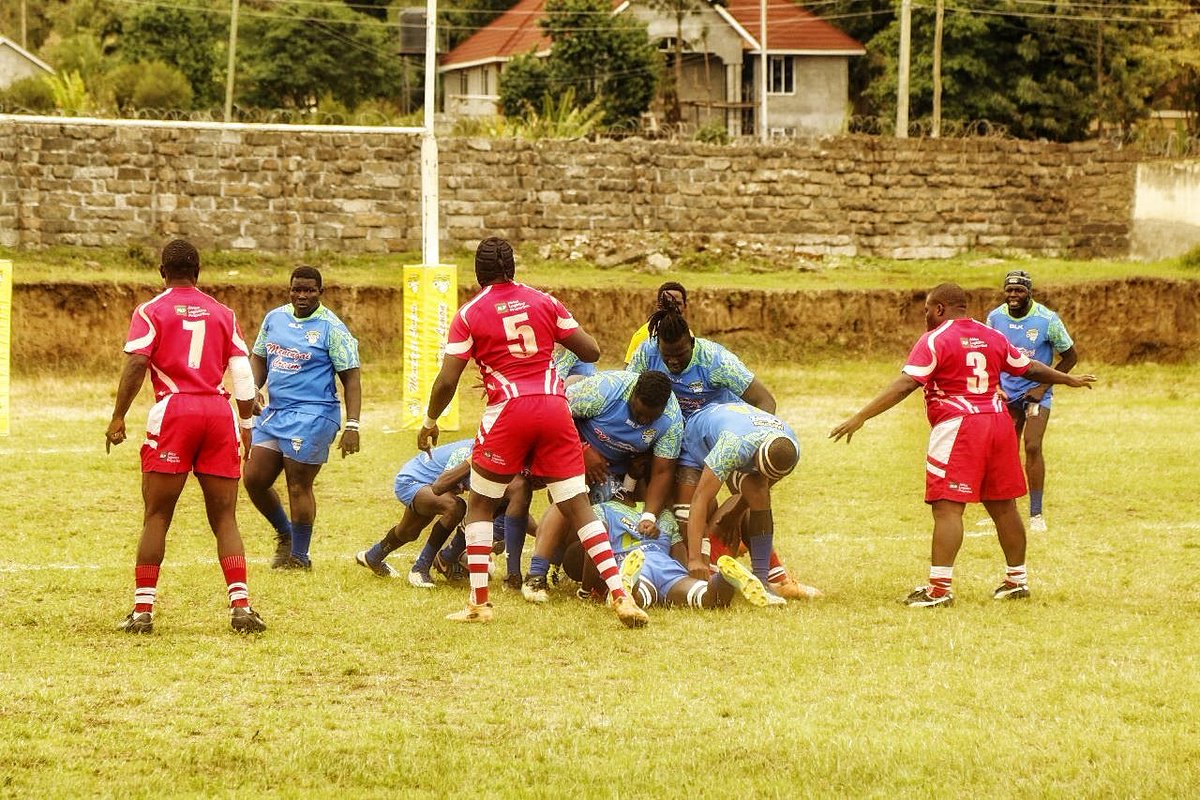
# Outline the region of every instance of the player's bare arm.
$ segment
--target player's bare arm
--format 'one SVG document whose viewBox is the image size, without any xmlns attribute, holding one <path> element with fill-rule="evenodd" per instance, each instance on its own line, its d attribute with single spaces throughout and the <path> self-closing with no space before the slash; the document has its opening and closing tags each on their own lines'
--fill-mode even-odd
<svg viewBox="0 0 1200 800">
<path fill-rule="evenodd" d="M 445 410 L 451 401 L 468 362 L 464 359 L 446 354 L 441 368 L 432 385 L 426 419 L 418 432 L 417 441 L 417 448 L 428 453 L 437 443 L 440 432 L 436 420 Z"/>
<path fill-rule="evenodd" d="M 360 433 L 358 427 L 361 410 L 361 369 L 356 367 L 338 372 L 338 377 L 342 384 L 345 407 L 345 427 L 338 445 L 343 457 L 360 451 Z"/>
<path fill-rule="evenodd" d="M 594 338 L 580 327 L 579 327 L 560 342 L 564 347 L 577 355 L 581 361 L 588 363 L 594 363 L 600 358 L 600 349 Z"/>
<path fill-rule="evenodd" d="M 265 404 L 262 390 L 265 386 L 267 382 L 268 372 L 268 366 L 265 357 L 250 353 L 249 359 L 256 390 L 253 414 L 256 416 L 260 415 Z"/>
<path fill-rule="evenodd" d="M 657 523 L 657 517 L 667 505 L 674 487 L 677 460 L 654 456 L 651 461 L 650 476 L 646 492 L 644 514 L 654 515 L 652 519 L 644 516 L 638 527 L 639 536 L 656 538 L 660 533 Z"/>
<path fill-rule="evenodd" d="M 747 403 L 761 410 L 774 415 L 777 408 L 776 398 L 756 376 L 742 394 L 741 399 Z"/>
<path fill-rule="evenodd" d="M 139 354 L 132 354 L 128 357 L 119 382 L 112 418 L 106 431 L 106 452 L 110 451 L 112 445 L 118 445 L 126 440 L 125 416 L 143 385 L 149 363 L 149 357 Z"/>
<path fill-rule="evenodd" d="M 902 374 L 870 402 L 855 414 L 832 429 L 828 437 L 837 441 L 844 437 L 849 444 L 854 433 L 858 431 L 866 421 L 888 410 L 904 400 L 907 396 L 920 387 L 920 383 L 906 374 Z"/>
<path fill-rule="evenodd" d="M 1078 375 L 1068 374 L 1037 361 L 1032 361 L 1024 374 L 1026 378 L 1045 384 L 1065 385 L 1072 388 L 1091 388 L 1091 384 L 1095 383 L 1097 379 L 1095 375 L 1088 374 Z"/>
<path fill-rule="evenodd" d="M 459 464 L 442 472 L 430 485 L 430 489 L 434 494 L 439 496 L 449 493 L 457 494 L 460 487 L 466 479 L 470 471 L 471 463 L 469 458 Z"/>
<path fill-rule="evenodd" d="M 710 576 L 709 567 L 701 551 L 701 544 L 704 534 L 708 527 L 708 509 L 715 499 L 722 485 L 721 481 L 710 467 L 705 466 L 702 471 L 690 504 L 687 535 L 687 549 L 688 555 L 687 568 L 692 577 L 707 581 Z"/>
</svg>

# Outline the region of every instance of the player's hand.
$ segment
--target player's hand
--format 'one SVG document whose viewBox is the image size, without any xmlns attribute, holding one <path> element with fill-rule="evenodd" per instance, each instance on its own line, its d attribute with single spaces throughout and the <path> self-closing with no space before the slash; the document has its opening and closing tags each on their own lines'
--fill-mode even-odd
<svg viewBox="0 0 1200 800">
<path fill-rule="evenodd" d="M 637 533 L 640 538 L 658 539 L 660 533 L 660 529 L 655 521 L 647 519 L 640 521 L 637 527 Z"/>
<path fill-rule="evenodd" d="M 1073 388 L 1092 388 L 1091 385 L 1097 381 L 1096 375 L 1087 374 L 1079 375 L 1069 374 L 1069 378 L 1073 379 L 1066 384 Z"/>
<path fill-rule="evenodd" d="M 420 427 L 417 437 L 417 445 L 418 449 L 426 453 L 430 453 L 433 447 L 437 444 L 440 431 L 436 424 L 431 428 Z"/>
<path fill-rule="evenodd" d="M 111 452 L 111 445 L 119 445 L 127 439 L 126 433 L 125 422 L 123 418 L 114 418 L 110 422 L 106 431 L 106 453 Z"/>
<path fill-rule="evenodd" d="M 360 452 L 360 431 L 352 429 L 345 429 L 342 434 L 339 443 L 339 447 L 342 457 Z"/>
<path fill-rule="evenodd" d="M 863 425 L 863 421 L 856 415 L 844 421 L 830 431 L 829 435 L 835 442 L 845 437 L 847 444 L 851 441 L 853 434 L 859 430 Z"/>
<path fill-rule="evenodd" d="M 247 461 L 251 458 L 253 429 L 241 427 L 239 430 L 243 461 Z"/>
<path fill-rule="evenodd" d="M 595 485 L 603 483 L 609 475 L 609 462 L 593 448 L 585 445 L 583 449 L 583 456 L 587 485 Z"/>
<path fill-rule="evenodd" d="M 709 566 L 703 557 L 689 558 L 688 569 L 689 573 L 693 578 L 707 582 L 711 577 Z"/>
<path fill-rule="evenodd" d="M 266 405 L 266 401 L 261 390 L 257 390 L 255 396 L 252 414 L 255 416 L 260 416 Z"/>
</svg>

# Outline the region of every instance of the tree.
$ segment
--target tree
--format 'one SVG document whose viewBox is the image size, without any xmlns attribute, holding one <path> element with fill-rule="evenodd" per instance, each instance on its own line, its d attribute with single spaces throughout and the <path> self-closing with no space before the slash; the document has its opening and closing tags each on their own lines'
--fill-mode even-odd
<svg viewBox="0 0 1200 800">
<path fill-rule="evenodd" d="M 229 16 L 215 13 L 210 1 L 210 5 L 144 5 L 134 6 L 124 19 L 121 52 L 125 63 L 161 62 L 172 66 L 186 76 L 197 105 L 204 107 L 220 106 L 224 95 L 224 79 Z"/>
<path fill-rule="evenodd" d="M 548 79 L 546 61 L 531 52 L 514 58 L 506 65 L 502 73 L 499 88 L 499 105 L 501 113 L 506 117 L 517 118 L 526 117 L 540 99 L 547 95 Z"/>
<path fill-rule="evenodd" d="M 240 99 L 262 107 L 310 108 L 327 93 L 351 108 L 366 98 L 398 96 L 400 89 L 400 63 L 395 51 L 395 39 L 385 25 L 340 5 L 289 2 L 272 8 L 271 13 L 250 17 L 243 44 L 239 50 Z"/>
<path fill-rule="evenodd" d="M 664 103 L 666 107 L 666 122 L 671 123 L 679 123 L 682 118 L 681 100 L 679 95 L 683 81 L 682 67 L 684 46 L 693 44 L 684 40 L 684 22 L 689 15 L 700 13 L 709 4 L 704 0 L 648 0 L 648 6 L 672 17 L 677 25 L 673 45 L 673 67 L 670 80 L 666 82 L 664 90 Z"/>
</svg>

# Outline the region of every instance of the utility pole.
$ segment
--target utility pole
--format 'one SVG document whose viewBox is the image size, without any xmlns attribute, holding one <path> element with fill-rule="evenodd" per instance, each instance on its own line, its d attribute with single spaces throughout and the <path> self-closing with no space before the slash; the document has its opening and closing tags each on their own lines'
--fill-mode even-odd
<svg viewBox="0 0 1200 800">
<path fill-rule="evenodd" d="M 895 136 L 899 138 L 907 138 L 908 134 L 909 110 L 909 74 L 911 54 L 911 0 L 902 0 L 899 50 L 897 112 Z"/>
<path fill-rule="evenodd" d="M 760 102 L 760 141 L 766 143 L 769 139 L 768 116 L 767 96 L 769 83 L 768 75 L 769 63 L 767 52 L 767 0 L 760 0 L 760 45 L 761 49 Z"/>
<path fill-rule="evenodd" d="M 941 69 L 944 14 L 944 0 L 937 0 L 936 7 L 935 28 L 933 58 L 933 112 L 931 136 L 935 138 L 940 137 L 941 119 L 942 80 Z"/>
<path fill-rule="evenodd" d="M 228 59 L 224 114 L 224 123 L 231 123 L 234 88 L 239 6 L 239 0 L 231 0 L 231 12 L 230 31 L 228 47 Z"/>
<path fill-rule="evenodd" d="M 27 0 L 21 0 L 20 15 L 21 47 L 24 49 L 28 49 L 27 35 Z"/>
<path fill-rule="evenodd" d="M 423 126 L 421 137 L 421 154 L 422 194 L 421 200 L 423 240 L 422 244 L 423 266 L 436 266 L 440 263 L 439 243 L 438 182 L 438 148 L 435 133 L 435 112 L 437 71 L 436 26 L 437 0 L 426 0 L 426 25 Z"/>
</svg>

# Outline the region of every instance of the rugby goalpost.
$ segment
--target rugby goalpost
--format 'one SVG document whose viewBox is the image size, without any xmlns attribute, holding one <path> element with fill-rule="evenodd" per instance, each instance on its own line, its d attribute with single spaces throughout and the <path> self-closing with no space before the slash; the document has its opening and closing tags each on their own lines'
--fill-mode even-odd
<svg viewBox="0 0 1200 800">
<path fill-rule="evenodd" d="M 433 381 L 439 370 L 452 315 L 457 308 L 457 272 L 454 265 L 440 263 L 439 226 L 438 148 L 434 129 L 436 92 L 436 0 L 426 0 L 426 28 L 423 126 L 418 127 L 338 125 L 295 125 L 215 122 L 191 122 L 20 115 L 0 115 L 0 122 L 65 123 L 117 127 L 160 128 L 186 128 L 206 130 L 246 130 L 291 133 L 358 133 L 420 136 L 422 264 L 403 266 L 402 323 L 403 354 L 401 428 L 409 431 L 419 428 L 424 420 L 427 400 Z M 12 261 L 0 261 L 0 436 L 8 435 L 10 403 L 10 342 Z M 439 420 L 440 428 L 451 431 L 459 429 L 457 394 Z"/>
</svg>

